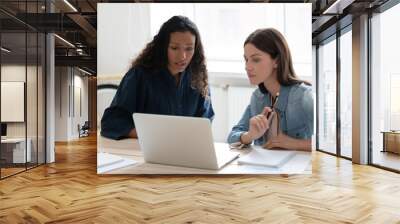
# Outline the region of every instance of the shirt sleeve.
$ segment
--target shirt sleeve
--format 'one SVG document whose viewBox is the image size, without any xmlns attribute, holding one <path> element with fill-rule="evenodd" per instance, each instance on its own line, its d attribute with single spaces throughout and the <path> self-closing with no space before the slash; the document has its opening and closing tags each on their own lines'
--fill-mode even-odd
<svg viewBox="0 0 400 224">
<path fill-rule="evenodd" d="M 101 134 L 102 136 L 118 140 L 127 137 L 130 131 L 135 128 L 133 120 L 132 115 L 137 110 L 138 90 L 139 75 L 135 69 L 131 69 L 124 77 L 121 82 L 111 104 L 104 112 L 103 116 L 101 120 Z"/>
<path fill-rule="evenodd" d="M 309 89 L 308 89 L 304 92 L 304 96 L 302 102 L 302 110 L 304 114 L 303 116 L 305 119 L 306 130 L 305 137 L 306 139 L 310 139 L 312 136 L 314 132 L 314 100 L 311 88 Z"/>
<path fill-rule="evenodd" d="M 238 124 L 233 127 L 232 130 L 228 136 L 227 142 L 230 144 L 237 142 L 240 142 L 240 138 L 242 133 L 248 131 L 249 129 L 250 111 L 250 105 L 248 105 Z"/>
</svg>

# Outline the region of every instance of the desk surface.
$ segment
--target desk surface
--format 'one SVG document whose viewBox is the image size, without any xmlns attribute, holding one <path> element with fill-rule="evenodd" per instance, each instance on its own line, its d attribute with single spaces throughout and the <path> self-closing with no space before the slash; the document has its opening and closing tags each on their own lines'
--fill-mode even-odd
<svg viewBox="0 0 400 224">
<path fill-rule="evenodd" d="M 101 174 L 311 174 L 311 152 L 296 152 L 296 155 L 280 168 L 272 168 L 260 166 L 242 165 L 238 165 L 236 160 L 235 160 L 219 170 L 211 170 L 192 168 L 173 166 L 157 164 L 145 163 L 137 139 L 132 139 L 114 140 L 103 137 L 99 135 L 97 139 L 98 152 L 108 153 L 123 157 L 123 158 L 137 161 L 137 163 L 133 165 L 103 173 Z M 246 154 L 250 151 L 250 149 L 237 151 L 242 155 Z"/>
<path fill-rule="evenodd" d="M 1 139 L 1 143 L 17 143 L 24 142 L 25 140 L 25 138 L 16 138 L 6 137 L 8 138 Z M 30 140 L 28 137 L 28 141 Z"/>
<path fill-rule="evenodd" d="M 381 133 L 385 133 L 386 135 L 386 133 L 391 134 L 400 134 L 400 131 L 398 130 L 394 130 L 396 131 L 381 131 Z"/>
</svg>

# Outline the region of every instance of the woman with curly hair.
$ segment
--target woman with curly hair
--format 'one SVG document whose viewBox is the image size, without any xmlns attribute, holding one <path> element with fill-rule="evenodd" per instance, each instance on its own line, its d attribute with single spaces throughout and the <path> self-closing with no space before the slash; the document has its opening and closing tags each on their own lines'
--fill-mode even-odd
<svg viewBox="0 0 400 224">
<path fill-rule="evenodd" d="M 133 62 L 131 68 L 126 74 L 122 80 L 115 96 L 111 104 L 104 112 L 101 122 L 101 135 L 113 139 L 120 139 L 128 137 L 137 138 L 135 126 L 132 117 L 133 112 L 170 115 L 204 117 L 212 119 L 214 115 L 209 92 L 208 79 L 203 48 L 198 30 L 195 24 L 186 17 L 182 16 L 174 16 L 162 25 L 157 35 L 155 35 L 152 41 L 148 43 L 141 53 Z"/>
</svg>

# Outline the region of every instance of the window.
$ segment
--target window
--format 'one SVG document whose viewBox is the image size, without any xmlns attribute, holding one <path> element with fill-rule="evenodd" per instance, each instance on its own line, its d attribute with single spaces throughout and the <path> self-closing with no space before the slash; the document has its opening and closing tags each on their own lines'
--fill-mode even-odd
<svg viewBox="0 0 400 224">
<path fill-rule="evenodd" d="M 319 91 L 318 96 L 319 108 L 318 112 L 319 117 L 318 126 L 319 127 L 318 134 L 318 149 L 328 152 L 336 154 L 336 37 L 332 36 L 328 42 L 319 46 L 318 51 L 319 60 L 317 63 L 319 64 L 318 79 Z"/>
<path fill-rule="evenodd" d="M 211 73 L 216 72 L 226 72 L 238 74 L 245 74 L 243 59 L 243 44 L 248 35 L 257 29 L 261 28 L 274 27 L 284 34 L 288 42 L 291 51 L 295 69 L 298 75 L 311 82 L 312 81 L 311 60 L 311 4 L 167 4 L 151 4 L 150 11 L 151 23 L 151 36 L 155 35 L 162 24 L 164 22 L 173 15 L 185 15 L 195 22 L 200 32 L 206 55 L 208 69 Z M 169 6 L 172 10 L 164 10 Z"/>
<path fill-rule="evenodd" d="M 4 101 L 4 97 L 11 94 L 21 94 L 22 103 L 18 109 L 20 113 L 14 114 L 22 114 L 22 118 L 14 120 L 7 120 L 3 116 L 0 122 L 7 124 L 7 133 L 2 134 L 2 143 L 0 146 L 0 179 L 18 173 L 45 163 L 45 138 L 45 64 L 46 54 L 45 49 L 46 41 L 45 34 L 38 30 L 32 29 L 17 22 L 12 18 L 0 11 L 0 17 L 14 24 L 11 26 L 3 26 L 0 32 L 1 57 L 0 58 L 0 79 L 1 83 L 0 88 L 2 94 L 0 108 L 1 114 L 8 114 L 13 113 Z M 21 17 L 25 13 L 38 13 L 42 12 L 40 5 L 44 5 L 44 1 L 36 1 L 34 2 L 19 2 Z M 14 89 L 4 88 L 7 84 L 11 84 Z"/>
<path fill-rule="evenodd" d="M 341 134 L 340 139 L 341 146 L 340 147 L 341 155 L 350 158 L 352 157 L 352 37 L 351 26 L 349 31 L 340 36 L 340 122 L 341 120 L 340 127 L 341 129 L 340 134 Z"/>
<path fill-rule="evenodd" d="M 399 101 L 400 89 L 400 65 L 398 61 L 398 53 L 400 49 L 398 42 L 400 38 L 400 33 L 396 31 L 395 27 L 398 27 L 398 21 L 400 21 L 400 5 L 397 5 L 379 14 L 375 14 L 371 20 L 372 38 L 372 52 L 371 56 L 372 60 L 371 89 L 372 93 L 371 106 L 372 110 L 371 114 L 372 128 L 371 132 L 372 138 L 372 163 L 393 169 L 400 170 L 400 159 L 398 154 L 387 152 L 381 152 L 386 150 L 384 143 L 384 136 L 382 132 L 388 132 L 400 129 L 400 105 Z M 397 143 L 400 138 L 400 132 L 395 138 Z M 394 148 L 399 147 L 399 144 Z"/>
</svg>

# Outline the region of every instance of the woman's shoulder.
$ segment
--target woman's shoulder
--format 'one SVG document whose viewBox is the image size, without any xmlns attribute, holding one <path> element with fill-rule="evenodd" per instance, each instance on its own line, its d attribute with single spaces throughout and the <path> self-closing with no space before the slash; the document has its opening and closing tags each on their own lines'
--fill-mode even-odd
<svg viewBox="0 0 400 224">
<path fill-rule="evenodd" d="M 151 74 L 157 73 L 159 71 L 152 69 L 146 68 L 142 66 L 138 65 L 139 66 L 134 66 L 132 67 L 126 72 L 125 77 L 126 79 L 133 80 L 139 80 L 148 79 L 152 77 Z"/>
<path fill-rule="evenodd" d="M 144 69 L 139 66 L 136 66 L 132 67 L 126 72 L 121 81 L 120 85 L 128 85 L 126 86 L 136 85 L 139 83 L 143 82 L 146 76 L 147 75 L 143 75 L 146 73 Z"/>
<path fill-rule="evenodd" d="M 258 89 L 260 88 L 256 88 L 252 93 L 250 99 L 250 104 L 257 104 L 261 101 L 259 100 L 264 98 L 262 97 L 265 97 L 263 93 Z"/>
<path fill-rule="evenodd" d="M 266 97 L 265 93 L 264 93 L 258 88 L 256 88 L 252 93 L 250 101 L 250 105 L 255 108 L 258 108 L 264 106 Z"/>
<path fill-rule="evenodd" d="M 140 66 L 132 66 L 128 71 L 126 74 L 126 75 L 133 76 L 139 76 L 143 75 L 143 74 L 148 72 L 144 67 Z"/>
<path fill-rule="evenodd" d="M 312 91 L 312 87 L 303 83 L 299 84 L 292 85 L 289 95 L 288 103 L 290 104 L 292 108 L 297 108 L 297 110 L 299 110 L 308 111 L 313 110 L 314 98 Z"/>
<path fill-rule="evenodd" d="M 251 97 L 253 100 L 253 98 L 257 99 L 261 99 L 265 97 L 265 94 L 261 92 L 262 91 L 258 88 L 256 88 L 253 92 Z"/>
<path fill-rule="evenodd" d="M 310 86 L 304 83 L 298 83 L 300 84 L 295 84 L 291 86 L 290 87 L 289 97 L 296 100 L 297 99 L 303 99 L 308 97 L 312 97 L 312 86 Z"/>
<path fill-rule="evenodd" d="M 299 84 L 295 84 L 291 86 L 291 88 L 292 90 L 290 91 L 296 91 L 297 93 L 302 92 L 312 91 L 312 86 L 308 85 L 304 83 L 297 83 Z"/>
</svg>

